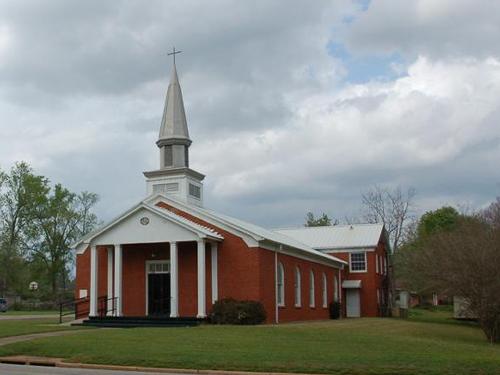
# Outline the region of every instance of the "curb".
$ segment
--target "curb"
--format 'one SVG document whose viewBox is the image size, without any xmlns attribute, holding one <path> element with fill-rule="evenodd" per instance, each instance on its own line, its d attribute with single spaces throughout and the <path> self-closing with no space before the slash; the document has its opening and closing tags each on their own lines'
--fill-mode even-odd
<svg viewBox="0 0 500 375">
<path fill-rule="evenodd" d="M 27 356 L 12 356 L 8 357 L 0 357 L 0 363 L 18 365 L 26 365 L 50 367 L 102 370 L 110 370 L 128 372 L 133 371 L 172 374 L 188 374 L 211 375 L 311 375 L 311 374 L 268 372 L 231 371 L 219 370 L 187 369 L 162 368 L 152 367 L 130 366 L 110 365 L 106 365 L 78 363 L 64 362 L 62 358 L 31 357 Z"/>
</svg>

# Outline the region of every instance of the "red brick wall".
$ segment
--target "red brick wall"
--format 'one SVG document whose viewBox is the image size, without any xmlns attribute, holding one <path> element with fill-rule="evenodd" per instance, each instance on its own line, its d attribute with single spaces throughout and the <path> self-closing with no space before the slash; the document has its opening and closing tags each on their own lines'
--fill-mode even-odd
<svg viewBox="0 0 500 375">
<path fill-rule="evenodd" d="M 237 299 L 247 299 L 258 300 L 260 297 L 260 255 L 257 248 L 249 248 L 241 237 L 235 235 L 178 209 L 161 202 L 158 205 L 171 211 L 192 221 L 215 230 L 223 236 L 224 240 L 218 244 L 218 285 L 219 299 L 230 297 Z M 209 277 L 210 273 L 210 251 L 206 253 L 207 263 L 207 289 L 210 289 L 211 282 Z M 207 312 L 210 311 L 211 303 L 210 293 L 207 293 Z"/>
<path fill-rule="evenodd" d="M 377 299 L 377 288 L 382 293 L 386 293 L 388 292 L 383 290 L 383 279 L 385 278 L 380 269 L 378 275 L 376 272 L 376 253 L 380 256 L 386 256 L 385 246 L 383 242 L 381 241 L 375 250 L 366 252 L 367 256 L 367 272 L 349 272 L 349 266 L 346 266 L 344 271 L 343 280 L 361 280 L 362 284 L 360 291 L 361 316 L 368 317 L 375 317 L 380 315 L 379 305 Z M 337 252 L 330 254 L 336 257 L 349 262 L 349 252 Z M 344 313 L 345 315 L 345 303 L 343 303 Z M 345 301 L 343 295 L 343 301 Z"/>
<path fill-rule="evenodd" d="M 88 297 L 90 297 L 90 248 L 87 248 L 84 253 L 76 256 L 76 268 L 75 291 L 75 299 L 79 299 L 79 293 L 80 289 L 86 289 Z M 99 297 L 105 296 L 107 292 L 107 251 L 105 247 L 98 247 L 98 293 Z M 88 302 L 79 304 L 77 308 L 78 309 L 77 314 L 78 317 L 83 317 L 82 315 L 88 314 L 90 307 Z"/>
<path fill-rule="evenodd" d="M 338 271 L 334 268 L 311 262 L 283 254 L 278 254 L 278 261 L 283 264 L 285 276 L 285 306 L 278 308 L 279 312 L 279 321 L 282 322 L 317 319 L 329 319 L 329 314 L 328 306 L 333 300 L 334 296 L 333 292 L 334 278 Z M 301 274 L 301 307 L 295 307 L 295 270 L 297 266 L 300 270 Z M 310 307 L 310 273 L 311 269 L 314 273 L 315 295 L 315 307 Z M 324 272 L 327 278 L 327 308 L 323 307 L 322 294 L 322 275 Z"/>
</svg>

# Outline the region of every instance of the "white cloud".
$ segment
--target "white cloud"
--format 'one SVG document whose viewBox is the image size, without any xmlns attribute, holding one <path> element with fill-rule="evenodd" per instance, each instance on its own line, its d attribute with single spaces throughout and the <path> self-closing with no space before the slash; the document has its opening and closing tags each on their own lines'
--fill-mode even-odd
<svg viewBox="0 0 500 375">
<path fill-rule="evenodd" d="M 191 165 L 206 175 L 206 196 L 209 206 L 264 225 L 283 225 L 300 222 L 307 210 L 324 211 L 339 217 L 357 214 L 360 193 L 373 183 L 415 185 L 424 208 L 442 202 L 467 200 L 481 206 L 498 192 L 499 173 L 493 160 L 500 158 L 498 122 L 499 118 L 500 71 L 497 42 L 498 12 L 472 8 L 464 2 L 373 2 L 364 13 L 356 2 L 345 1 L 279 2 L 240 2 L 230 1 L 209 2 L 76 1 L 2 2 L 0 8 L 0 166 L 5 168 L 17 160 L 29 160 L 39 172 L 78 191 L 93 190 L 103 197 L 98 211 L 103 218 L 111 217 L 144 194 L 142 171 L 157 168 L 158 152 L 154 143 L 157 137 L 170 64 L 165 54 L 172 44 L 184 51 L 178 64 L 193 144 L 191 148 Z M 341 58 L 331 56 L 327 46 L 332 42 L 347 43 L 350 52 L 369 54 L 404 54 L 404 63 L 392 62 L 402 76 L 382 82 L 373 78 L 355 86 L 346 81 L 350 67 Z"/>
<path fill-rule="evenodd" d="M 255 201 L 267 195 L 274 196 L 285 189 L 298 190 L 297 186 L 303 187 L 313 200 L 318 191 L 313 186 L 321 181 L 330 188 L 333 195 L 336 186 L 357 190 L 366 186 L 353 186 L 350 181 L 346 184 L 344 180 L 354 172 L 368 183 L 406 183 L 417 187 L 425 185 L 426 173 L 434 177 L 435 194 L 446 194 L 438 191 L 441 185 L 450 190 L 446 195 L 453 196 L 461 189 L 448 185 L 449 176 L 445 170 L 440 176 L 434 176 L 437 171 L 460 162 L 460 158 L 475 148 L 491 148 L 491 153 L 499 150 L 500 130 L 500 61 L 495 59 L 456 59 L 445 61 L 432 61 L 421 56 L 409 67 L 407 75 L 389 82 L 370 82 L 365 84 L 345 87 L 337 92 L 305 97 L 296 105 L 292 123 L 275 130 L 240 134 L 235 138 L 215 143 L 202 143 L 202 159 L 215 166 L 210 175 L 217 178 L 213 194 L 220 197 L 251 195 Z M 500 181 L 500 174 L 493 168 L 476 163 L 481 172 Z M 349 213 L 339 199 L 336 204 L 345 215 Z M 231 160 L 221 165 L 216 162 L 224 159 Z M 496 140 L 493 144 L 484 146 L 491 140 Z M 494 184 L 490 191 L 497 190 Z M 375 174 L 381 171 L 379 179 Z M 455 199 L 461 200 L 460 193 Z M 468 173 L 465 169 L 458 173 Z"/>
</svg>

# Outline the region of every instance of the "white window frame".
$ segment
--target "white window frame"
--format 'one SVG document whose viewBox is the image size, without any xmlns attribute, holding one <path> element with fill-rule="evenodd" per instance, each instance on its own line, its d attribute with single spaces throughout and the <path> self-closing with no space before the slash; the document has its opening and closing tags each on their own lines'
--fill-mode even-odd
<svg viewBox="0 0 500 375">
<path fill-rule="evenodd" d="M 322 302 L 323 308 L 327 308 L 328 306 L 328 300 L 327 281 L 327 277 L 325 273 L 323 271 L 322 276 Z"/>
<path fill-rule="evenodd" d="M 368 271 L 367 256 L 367 252 L 365 251 L 360 251 L 356 252 L 353 252 L 349 253 L 349 269 L 351 273 L 365 273 Z M 364 260 L 365 268 L 362 270 L 353 270 L 352 267 L 352 255 L 355 254 L 362 254 L 360 253 L 364 254 Z"/>
<path fill-rule="evenodd" d="M 284 267 L 282 263 L 278 261 L 277 288 L 277 304 L 280 308 L 285 306 L 285 276 Z"/>
<path fill-rule="evenodd" d="M 295 268 L 294 279 L 295 308 L 296 307 L 300 307 L 302 306 L 301 293 L 301 274 L 300 269 L 297 265 Z"/>
<path fill-rule="evenodd" d="M 311 308 L 315 308 L 315 278 L 314 271 L 312 270 L 310 270 L 309 287 L 309 305 Z"/>
</svg>

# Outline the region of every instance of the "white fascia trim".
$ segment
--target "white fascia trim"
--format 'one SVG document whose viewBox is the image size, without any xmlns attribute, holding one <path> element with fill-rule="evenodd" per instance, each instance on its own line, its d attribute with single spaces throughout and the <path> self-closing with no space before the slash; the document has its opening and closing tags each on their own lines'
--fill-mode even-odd
<svg viewBox="0 0 500 375">
<path fill-rule="evenodd" d="M 196 234 L 201 238 L 205 238 L 219 241 L 223 239 L 221 235 L 212 230 L 206 229 L 201 226 L 197 229 L 198 224 L 194 223 L 188 223 L 181 219 L 175 214 L 155 208 L 141 201 L 141 202 L 114 219 L 112 221 L 86 236 L 70 247 L 76 251 L 76 254 L 82 254 L 90 244 L 92 240 L 121 222 L 134 213 L 141 209 L 145 209 L 167 220 L 172 221 L 186 229 Z"/>
<path fill-rule="evenodd" d="M 205 220 L 211 222 L 225 230 L 241 237 L 249 247 L 257 247 L 260 240 L 261 241 L 265 239 L 253 233 L 245 230 L 240 227 L 221 218 L 215 216 L 195 206 L 187 205 L 164 195 L 160 193 L 157 193 L 143 200 L 152 206 L 159 202 L 164 201 L 176 208 Z"/>
<path fill-rule="evenodd" d="M 301 250 L 297 250 L 281 244 L 277 244 L 269 241 L 263 241 L 259 243 L 259 247 L 287 255 L 295 257 L 299 259 L 305 260 L 331 267 L 332 266 L 339 269 L 343 269 L 349 263 L 340 259 L 319 253 L 316 258 L 315 254 L 308 254 Z"/>
<path fill-rule="evenodd" d="M 357 252 L 362 252 L 360 251 L 368 252 L 372 252 L 376 251 L 376 246 L 374 247 L 360 247 L 340 248 L 315 248 L 319 251 L 323 253 L 330 253 Z"/>
</svg>

